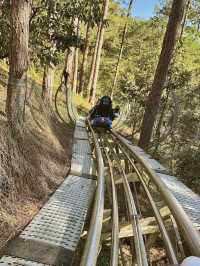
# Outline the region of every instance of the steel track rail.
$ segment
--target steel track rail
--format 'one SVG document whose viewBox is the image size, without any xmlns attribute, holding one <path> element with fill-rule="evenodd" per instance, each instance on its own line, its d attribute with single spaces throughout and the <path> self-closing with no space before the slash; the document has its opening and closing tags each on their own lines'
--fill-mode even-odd
<svg viewBox="0 0 200 266">
<path fill-rule="evenodd" d="M 174 249 L 167 231 L 164 224 L 163 220 L 150 192 L 145 182 L 144 181 L 142 176 L 140 172 L 135 164 L 128 154 L 120 144 L 120 148 L 123 153 L 128 160 L 135 171 L 142 185 L 150 203 L 156 219 L 161 233 L 163 238 L 164 243 L 171 263 L 174 264 L 178 264 L 178 261 L 175 254 Z"/>
<path fill-rule="evenodd" d="M 103 218 L 104 204 L 104 165 L 100 147 L 98 141 L 94 132 L 88 120 L 89 129 L 90 129 L 95 148 L 95 150 L 97 161 L 97 171 L 98 175 L 97 186 L 94 202 L 93 210 L 87 239 L 82 257 L 80 266 L 91 266 L 96 265 L 99 249 L 100 240 L 102 227 Z"/>
<path fill-rule="evenodd" d="M 170 214 L 170 218 L 172 222 L 172 227 L 173 225 L 174 232 L 176 236 L 177 242 L 177 249 L 178 247 L 181 255 L 181 258 L 185 258 L 186 257 L 185 252 L 183 246 L 182 240 L 179 232 L 177 224 L 173 216 L 171 215 Z"/>
<path fill-rule="evenodd" d="M 121 163 L 119 158 L 112 147 L 111 146 L 109 142 L 107 142 L 109 148 L 112 152 L 112 154 L 114 158 L 117 162 L 119 166 L 119 171 L 122 176 L 123 184 L 127 201 L 128 205 L 128 209 L 130 216 L 130 220 L 131 222 L 134 235 L 134 240 L 136 255 L 137 262 L 138 266 L 148 266 L 147 257 L 144 242 L 139 222 L 139 217 L 130 187 L 127 177 L 123 168 L 124 167 L 120 167 Z"/>
<path fill-rule="evenodd" d="M 163 198 L 167 204 L 171 212 L 175 218 L 180 228 L 183 233 L 184 239 L 185 239 L 190 250 L 192 255 L 199 256 L 200 256 L 200 237 L 199 233 L 193 225 L 191 221 L 181 206 L 176 199 L 168 189 L 166 185 L 164 183 L 156 174 L 146 163 L 143 158 L 140 157 L 134 150 L 127 140 L 115 132 L 116 131 L 111 130 L 112 135 L 116 138 L 116 140 L 120 142 L 123 146 L 127 148 L 137 162 L 139 162 L 155 185 L 156 185 Z"/>
<path fill-rule="evenodd" d="M 125 107 L 120 115 L 120 116 L 116 121 L 113 126 L 114 129 L 117 130 L 121 127 L 123 123 L 126 119 L 130 111 L 130 104 L 128 103 Z"/>
<path fill-rule="evenodd" d="M 103 220 L 104 202 L 104 166 L 103 159 L 97 138 L 91 126 L 89 121 L 87 119 L 87 123 L 89 127 L 94 144 L 97 161 L 97 171 L 98 175 L 97 186 L 92 214 L 87 238 L 85 246 L 80 265 L 83 266 L 87 266 L 96 265 L 97 259 L 99 254 L 99 250 L 101 234 Z M 78 119 L 78 115 L 77 111 L 72 102 L 72 91 L 66 88 L 66 95 L 67 109 L 69 117 L 72 123 L 75 124 L 77 119 Z"/>
<path fill-rule="evenodd" d="M 72 102 L 73 94 L 72 90 L 66 87 L 65 86 L 66 91 L 65 89 L 66 98 L 67 108 L 68 115 L 72 123 L 75 124 L 77 119 L 78 119 L 79 116 L 75 105 Z"/>
<path fill-rule="evenodd" d="M 72 93 L 70 89 L 65 86 L 65 92 L 66 100 L 67 110 L 70 121 L 74 124 L 76 123 L 76 117 L 73 111 L 72 97 Z"/>
<path fill-rule="evenodd" d="M 113 266 L 118 266 L 118 262 L 119 244 L 119 222 L 118 205 L 116 189 L 114 180 L 113 169 L 112 163 L 109 155 L 103 143 L 102 144 L 104 153 L 108 163 L 109 169 L 109 174 L 111 183 L 112 191 L 112 234 L 111 253 L 111 261 L 110 265 Z"/>
<path fill-rule="evenodd" d="M 127 140 L 113 131 L 111 131 L 112 135 L 124 146 L 131 152 L 134 157 L 143 167 L 158 188 L 161 194 L 169 206 L 170 209 L 177 221 L 184 234 L 184 236 L 192 253 L 197 256 L 200 256 L 200 238 L 198 233 L 184 211 L 175 198 L 168 190 L 164 183 L 159 179 L 154 171 L 148 167 L 143 159 L 132 149 Z M 102 171 L 103 160 L 98 142 L 92 129 L 90 125 L 89 126 L 94 140 L 95 148 L 97 156 L 98 164 L 99 177 L 96 196 L 95 199 L 94 209 L 91 221 L 91 225 L 89 230 L 88 237 L 82 259 L 81 266 L 86 265 L 95 265 L 98 255 L 98 250 L 100 239 L 103 217 L 103 208 L 104 196 L 102 196 L 102 191 L 104 194 L 104 179 Z M 146 192 L 152 207 L 166 246 L 168 253 L 170 259 L 173 264 L 177 264 L 177 260 L 175 255 L 161 216 L 141 175 L 134 163 L 131 159 L 130 162 L 134 168 L 140 179 L 145 191 Z M 68 113 L 70 118 L 74 124 L 77 118 L 77 113 L 74 109 L 72 103 L 72 95 L 69 89 L 66 93 Z M 113 261 L 111 265 L 116 265 L 116 236 L 115 237 L 115 243 L 112 249 L 112 255 Z M 99 209 L 101 213 L 99 216 L 99 219 L 97 219 L 98 214 Z M 122 169 L 122 175 L 126 176 L 124 171 Z M 100 219 L 100 226 L 100 227 L 94 225 L 99 223 Z M 126 191 L 128 194 L 127 186 L 126 186 Z M 129 203 L 129 208 L 131 206 Z"/>
</svg>

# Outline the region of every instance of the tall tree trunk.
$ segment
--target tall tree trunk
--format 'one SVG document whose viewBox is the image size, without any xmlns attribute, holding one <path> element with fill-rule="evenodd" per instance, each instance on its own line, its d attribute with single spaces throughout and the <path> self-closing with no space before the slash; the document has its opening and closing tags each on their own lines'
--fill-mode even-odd
<svg viewBox="0 0 200 266">
<path fill-rule="evenodd" d="M 147 102 L 143 119 L 141 133 L 139 142 L 139 146 L 147 150 L 149 145 L 152 134 L 154 124 L 159 107 L 161 97 L 164 84 L 166 80 L 167 75 L 169 66 L 171 61 L 176 42 L 180 34 L 181 25 L 183 18 L 186 2 L 185 0 L 174 0 L 172 6 L 171 12 L 168 23 L 163 43 L 162 49 L 157 67 L 155 74 L 154 80 L 152 85 L 152 89 L 149 95 Z"/>
<path fill-rule="evenodd" d="M 66 52 L 65 61 L 65 66 L 64 68 L 65 70 L 68 74 L 68 79 L 67 84 L 68 82 L 67 87 L 68 87 L 72 88 L 73 78 L 73 61 L 74 57 L 75 47 L 69 47 Z"/>
<path fill-rule="evenodd" d="M 5 0 L 0 0 L 0 11 L 1 13 L 1 9 L 3 5 L 4 1 Z"/>
<path fill-rule="evenodd" d="M 167 92 L 167 97 L 166 97 L 164 105 L 161 111 L 160 118 L 159 118 L 157 126 L 155 132 L 155 145 L 153 153 L 154 157 L 155 156 L 158 150 L 160 143 L 161 132 L 161 128 L 163 121 L 165 113 L 167 106 L 169 95 L 169 89 Z"/>
<path fill-rule="evenodd" d="M 49 64 L 45 64 L 47 65 L 44 68 L 43 76 L 42 91 L 42 98 L 44 101 L 45 102 L 50 104 L 51 106 L 52 102 L 52 95 L 54 80 L 54 74 L 55 68 Z"/>
<path fill-rule="evenodd" d="M 105 25 L 105 21 L 107 17 L 108 14 L 109 0 L 105 0 L 104 3 L 103 17 L 100 28 L 99 39 L 98 45 L 96 58 L 95 65 L 94 73 L 93 77 L 92 88 L 92 94 L 89 100 L 92 104 L 94 104 L 96 95 L 96 89 L 98 77 L 101 56 L 103 43 L 104 39 Z"/>
<path fill-rule="evenodd" d="M 49 0 L 48 3 L 48 29 L 49 41 L 51 44 L 51 46 L 49 52 L 49 59 L 48 59 L 45 67 L 44 68 L 43 78 L 42 91 L 42 97 L 45 102 L 48 103 L 52 104 L 52 94 L 54 79 L 54 66 L 51 59 L 53 56 L 55 48 L 55 44 L 53 40 L 52 42 L 52 36 L 54 31 L 53 26 L 51 20 L 53 19 L 55 8 L 55 1 L 53 0 Z"/>
<path fill-rule="evenodd" d="M 124 27 L 123 31 L 121 44 L 120 49 L 119 55 L 118 56 L 117 63 L 115 71 L 115 74 L 111 90 L 111 99 L 113 98 L 114 92 L 116 85 L 118 76 L 118 72 L 121 58 L 122 58 L 123 51 L 125 38 L 127 33 L 128 25 L 128 18 L 127 20 Z M 132 9 L 133 0 L 130 0 L 127 13 L 127 18 L 129 17 Z"/>
<path fill-rule="evenodd" d="M 30 1 L 24 0 L 11 0 L 11 38 L 10 43 L 9 72 L 9 76 L 7 93 L 7 97 L 6 108 L 8 119 L 13 130 L 22 124 L 24 116 L 25 98 L 27 86 L 28 55 L 29 29 Z"/>
<path fill-rule="evenodd" d="M 46 67 L 45 65 L 43 77 L 42 92 L 42 97 L 44 101 L 49 103 L 52 104 L 52 94 L 54 78 L 54 69 L 51 67 L 47 65 Z"/>
<path fill-rule="evenodd" d="M 89 49 L 89 38 L 90 28 L 90 24 L 88 21 L 87 25 L 85 41 L 85 44 L 83 56 L 81 68 L 80 79 L 80 81 L 78 93 L 82 95 L 83 93 L 84 95 L 85 97 L 85 87 L 84 89 L 85 83 L 85 74 L 87 66 L 87 62 Z"/>
<path fill-rule="evenodd" d="M 71 90 L 73 86 L 74 74 L 73 69 L 75 53 L 75 47 L 73 46 L 70 47 L 69 46 L 66 52 L 65 61 L 64 72 L 65 70 L 68 75 L 67 83 L 67 87 L 71 88 Z M 76 19 L 73 19 L 71 22 L 73 31 L 72 29 L 71 35 L 73 35 L 76 30 Z"/>
<path fill-rule="evenodd" d="M 73 66 L 74 64 L 73 73 L 73 80 L 72 89 L 74 93 L 77 92 L 78 92 L 77 84 L 78 74 L 78 68 L 79 50 L 76 46 L 74 56 L 74 62 Z"/>
<path fill-rule="evenodd" d="M 78 70 L 78 65 L 79 51 L 78 44 L 75 49 L 73 61 L 74 61 L 73 64 L 73 76 L 72 91 L 75 93 L 77 90 L 77 86 Z M 78 40 L 79 32 L 79 19 L 77 18 L 76 17 L 74 21 L 75 31 L 77 36 L 77 40 Z"/>
<path fill-rule="evenodd" d="M 88 100 L 90 99 L 91 95 L 92 87 L 92 83 L 94 74 L 95 66 L 96 58 L 98 46 L 100 33 L 100 29 L 101 25 L 99 25 L 98 28 L 97 33 L 95 46 L 93 55 L 92 60 L 91 66 L 89 79 L 86 93 L 86 96 L 88 96 Z"/>
</svg>

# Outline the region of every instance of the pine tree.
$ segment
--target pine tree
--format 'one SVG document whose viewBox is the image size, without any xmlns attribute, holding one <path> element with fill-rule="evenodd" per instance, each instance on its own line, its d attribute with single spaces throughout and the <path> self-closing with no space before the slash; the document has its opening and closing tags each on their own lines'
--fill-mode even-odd
<svg viewBox="0 0 200 266">
<path fill-rule="evenodd" d="M 12 128 L 14 130 L 23 122 L 25 102 L 27 83 L 28 57 L 29 28 L 30 1 L 24 0 L 11 0 L 11 16 L 10 20 L 11 30 L 10 51 L 9 66 L 9 76 L 7 93 L 7 97 L 6 108 L 8 119 Z"/>
<path fill-rule="evenodd" d="M 165 35 L 163 42 L 162 49 L 159 59 L 152 86 L 146 105 L 145 111 L 142 124 L 141 133 L 139 142 L 139 146 L 145 149 L 148 149 L 154 125 L 159 108 L 160 102 L 165 81 L 166 81 L 168 70 L 172 57 L 176 42 L 179 37 L 181 28 L 181 24 L 183 20 L 184 12 L 186 4 L 186 0 L 174 0 L 172 6 Z"/>
</svg>

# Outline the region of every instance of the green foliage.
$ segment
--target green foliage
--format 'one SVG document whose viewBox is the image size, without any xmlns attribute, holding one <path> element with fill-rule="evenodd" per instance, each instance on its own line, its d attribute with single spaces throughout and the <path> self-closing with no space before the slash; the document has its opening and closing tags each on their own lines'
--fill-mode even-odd
<svg viewBox="0 0 200 266">
<path fill-rule="evenodd" d="M 200 49 L 199 14 L 196 13 L 195 6 L 200 6 L 200 1 L 193 1 L 181 42 L 181 44 L 177 46 L 168 75 L 168 79 L 165 85 L 164 91 L 156 124 L 154 129 L 152 143 L 152 151 L 157 158 L 162 157 L 165 162 L 170 166 L 174 164 L 178 174 L 186 176 L 185 172 L 189 171 L 190 167 L 195 171 L 191 176 L 197 177 L 197 159 L 193 165 L 193 161 L 196 155 L 199 160 L 196 147 L 200 145 L 199 135 L 200 129 L 200 95 L 199 91 L 200 77 Z M 129 102 L 131 110 L 127 119 L 126 123 L 132 130 L 133 136 L 139 132 L 145 104 L 149 91 L 151 87 L 161 49 L 163 37 L 166 27 L 171 1 L 163 1 L 162 5 L 157 10 L 157 15 L 151 19 L 147 20 L 141 20 L 130 17 L 127 35 L 124 46 L 123 55 L 120 64 L 117 83 L 115 90 L 114 101 L 124 107 Z M 104 43 L 104 49 L 102 57 L 98 87 L 98 95 L 109 94 L 111 91 L 123 30 L 126 19 L 124 10 L 116 3 L 111 3 L 110 12 Z M 187 160 L 185 159 L 184 152 L 187 154 Z M 187 169 L 181 172 L 177 169 Z"/>
<path fill-rule="evenodd" d="M 114 99 L 118 104 L 122 104 L 128 101 L 131 105 L 131 112 L 127 121 L 128 125 L 132 127 L 140 126 L 140 122 L 135 123 L 142 120 L 143 110 L 146 98 L 152 83 L 156 65 L 160 51 L 162 42 L 162 38 L 165 28 L 166 22 L 158 18 L 154 18 L 147 21 L 140 20 L 130 17 L 128 20 L 129 24 L 124 46 L 123 54 L 120 63 L 116 88 L 115 87 Z M 108 18 L 109 25 L 106 29 L 104 44 L 104 51 L 102 57 L 102 61 L 100 69 L 100 77 L 98 85 L 98 91 L 99 95 L 104 94 L 110 94 L 114 77 L 117 59 L 120 49 L 121 41 L 125 23 L 127 19 L 124 10 L 120 9 L 119 6 L 114 3 L 110 6 L 109 20 Z"/>
<path fill-rule="evenodd" d="M 99 23 L 102 15 L 102 4 L 103 0 L 99 1 L 95 0 L 85 0 L 81 1 L 77 0 L 73 1 L 55 0 L 48 1 L 38 0 L 33 0 L 31 4 L 30 27 L 30 58 L 31 62 L 37 65 L 45 65 L 50 61 L 55 65 L 59 63 L 63 57 L 63 50 L 70 46 L 75 46 L 77 42 L 77 38 L 73 26 L 72 21 L 75 17 L 79 19 L 80 22 L 85 23 L 90 22 L 91 27 L 93 27 Z M 1 9 L 0 26 L 0 58 L 8 57 L 9 46 L 10 36 L 9 38 L 10 29 L 9 25 L 10 11 L 10 0 L 5 0 Z M 65 42 L 64 44 L 60 42 Z"/>
<path fill-rule="evenodd" d="M 9 20 L 10 14 L 10 1 L 6 0 L 3 3 L 3 4 L 0 11 L 0 59 L 2 59 L 8 57 L 9 50 L 10 26 Z"/>
<path fill-rule="evenodd" d="M 200 176 L 200 163 L 199 165 L 200 159 L 200 152 L 199 148 L 191 147 L 188 148 L 183 150 L 178 154 L 178 155 L 176 163 L 176 171 L 175 173 L 183 179 L 185 183 L 192 187 L 193 189 L 199 193 L 200 192 L 199 188 Z"/>
</svg>

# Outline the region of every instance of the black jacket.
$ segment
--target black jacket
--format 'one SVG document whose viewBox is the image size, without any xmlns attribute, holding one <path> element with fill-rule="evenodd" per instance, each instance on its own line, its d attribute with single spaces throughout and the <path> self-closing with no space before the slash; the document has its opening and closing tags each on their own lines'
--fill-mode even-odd
<svg viewBox="0 0 200 266">
<path fill-rule="evenodd" d="M 115 117 L 112 106 L 107 107 L 106 105 L 106 107 L 99 104 L 95 106 L 90 110 L 89 115 L 89 117 L 91 120 L 95 118 L 96 117 L 106 117 L 112 119 L 110 120 L 114 120 Z"/>
</svg>

